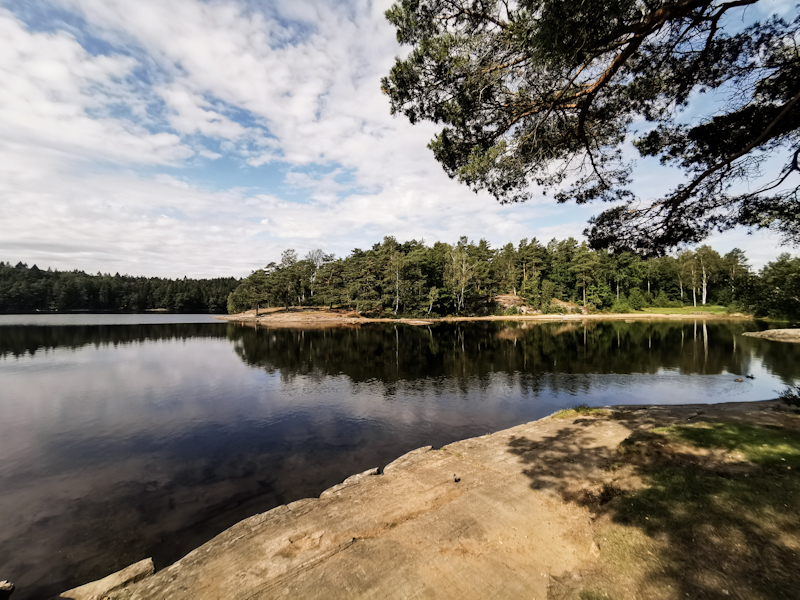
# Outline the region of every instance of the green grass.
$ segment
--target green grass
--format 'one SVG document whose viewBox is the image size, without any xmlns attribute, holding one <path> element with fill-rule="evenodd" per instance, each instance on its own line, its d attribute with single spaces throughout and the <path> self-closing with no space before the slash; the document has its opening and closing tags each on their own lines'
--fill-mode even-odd
<svg viewBox="0 0 800 600">
<path fill-rule="evenodd" d="M 727 314 L 728 310 L 726 306 L 710 305 L 706 305 L 704 306 L 696 306 L 698 307 L 689 306 L 677 308 L 664 308 L 650 307 L 644 308 L 640 311 L 649 314 L 688 314 L 699 313 L 722 314 Z"/>
<path fill-rule="evenodd" d="M 615 525 L 600 533 L 610 590 L 635 589 L 635 597 L 662 598 L 793 598 L 800 585 L 800 501 L 800 433 L 794 429 L 735 423 L 702 423 L 658 428 L 637 439 L 652 448 L 650 453 L 624 453 L 620 458 L 635 465 L 644 486 L 610 499 L 605 509 Z M 724 450 L 727 456 L 691 452 L 691 447 Z M 682 445 L 663 445 L 664 437 Z"/>
<path fill-rule="evenodd" d="M 671 438 L 703 448 L 714 448 L 740 452 L 745 459 L 756 464 L 767 466 L 800 468 L 800 432 L 786 429 L 736 423 L 699 423 L 695 425 L 677 425 L 653 431 L 662 432 Z"/>
<path fill-rule="evenodd" d="M 729 589 L 733 583 L 742 598 L 791 598 L 800 582 L 795 567 L 800 559 L 800 554 L 791 540 L 796 540 L 799 532 L 800 482 L 797 477 L 724 476 L 719 473 L 681 467 L 657 469 L 644 477 L 647 489 L 619 499 L 614 521 L 624 526 L 637 528 L 653 541 L 653 562 L 645 566 L 647 572 L 640 578 L 657 588 L 677 588 L 683 591 L 681 595 L 695 598 L 718 597 L 720 589 Z M 642 541 L 633 539 L 617 548 L 617 558 L 634 569 L 641 569 Z"/>
<path fill-rule="evenodd" d="M 561 419 L 574 418 L 582 416 L 606 416 L 610 414 L 607 409 L 590 407 L 587 404 L 583 404 L 566 409 L 559 410 L 552 415 L 553 418 Z"/>
<path fill-rule="evenodd" d="M 601 588 L 594 586 L 593 586 L 580 590 L 577 596 L 578 600 L 611 600 L 611 596 Z"/>
</svg>

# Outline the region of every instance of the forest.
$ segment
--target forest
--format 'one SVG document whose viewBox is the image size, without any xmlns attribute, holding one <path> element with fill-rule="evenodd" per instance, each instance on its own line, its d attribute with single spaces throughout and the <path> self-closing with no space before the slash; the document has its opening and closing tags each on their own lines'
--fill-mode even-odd
<svg viewBox="0 0 800 600">
<path fill-rule="evenodd" d="M 551 313 L 573 310 L 622 313 L 650 307 L 661 308 L 700 307 L 713 304 L 770 318 L 800 320 L 800 259 L 784 253 L 755 274 L 742 250 L 735 249 L 723 255 L 706 245 L 671 256 L 644 259 L 631 251 L 595 251 L 572 238 L 543 244 L 535 239 L 493 248 L 485 239 L 475 243 L 462 236 L 456 244 L 437 242 L 431 246 L 414 240 L 401 243 L 391 236 L 367 250 L 356 249 L 342 259 L 316 249 L 301 259 L 295 250 L 284 250 L 279 263 L 272 262 L 251 274 L 229 295 L 227 308 L 231 314 L 259 307 L 325 306 L 352 309 L 366 316 L 395 317 L 437 317 L 452 315 L 516 314 L 518 307 L 500 308 L 495 299 L 501 294 L 519 295 L 528 310 Z"/>
<path fill-rule="evenodd" d="M 756 273 L 741 250 L 735 249 L 723 255 L 706 245 L 671 256 L 644 259 L 630 251 L 595 251 L 571 238 L 542 244 L 535 239 L 493 248 L 485 239 L 475 243 L 463 237 L 454 244 L 437 242 L 431 246 L 416 240 L 401 243 L 391 236 L 367 250 L 355 249 L 343 259 L 316 249 L 301 259 L 293 249 L 284 251 L 279 262 L 272 262 L 241 280 L 234 278 L 198 279 L 168 279 L 39 269 L 36 265 L 0 263 L 0 313 L 51 311 L 139 312 L 148 311 L 235 313 L 254 308 L 326 306 L 356 311 L 366 316 L 393 317 L 435 317 L 458 315 L 516 314 L 520 308 L 502 308 L 497 302 L 497 295 L 516 295 L 527 310 L 550 314 L 585 308 L 591 312 L 625 313 L 646 308 L 672 308 L 721 305 L 735 311 L 778 319 L 800 320 L 800 259 L 785 253 Z"/>
<path fill-rule="evenodd" d="M 172 312 L 225 312 L 229 294 L 239 285 L 239 280 L 234 278 L 198 279 L 179 279 L 173 280 L 154 277 L 139 277 L 104 274 L 91 275 L 78 270 L 70 271 L 43 270 L 34 265 L 30 267 L 21 262 L 13 266 L 9 263 L 0 262 L 0 313 L 25 313 L 43 311 L 143 312 L 149 310 L 164 310 Z"/>
</svg>

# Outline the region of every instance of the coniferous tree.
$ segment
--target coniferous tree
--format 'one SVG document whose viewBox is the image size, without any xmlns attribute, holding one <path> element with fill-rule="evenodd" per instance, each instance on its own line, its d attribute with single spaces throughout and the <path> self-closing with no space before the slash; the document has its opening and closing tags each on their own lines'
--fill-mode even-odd
<svg viewBox="0 0 800 600">
<path fill-rule="evenodd" d="M 448 174 L 476 190 L 485 189 L 503 202 L 525 200 L 535 191 L 532 183 L 555 190 L 558 201 L 624 201 L 593 219 L 588 233 L 593 247 L 637 248 L 650 254 L 703 239 L 713 232 L 738 226 L 775 229 L 794 243 L 800 243 L 800 164 L 797 132 L 800 127 L 800 20 L 795 13 L 787 23 L 769 12 L 775 10 L 763 0 L 522 0 L 398 0 L 385 14 L 396 29 L 398 41 L 412 48 L 382 81 L 382 90 L 389 96 L 392 113 L 403 113 L 413 123 L 426 120 L 443 127 L 428 146 Z M 631 165 L 622 154 L 623 144 L 633 135 L 641 156 L 656 156 L 684 171 L 687 181 L 653 201 L 636 200 L 630 190 Z M 681 112 L 695 95 L 711 91 L 727 101 L 712 103 L 703 117 L 686 126 Z M 776 176 L 767 177 L 762 166 L 770 158 L 784 166 Z M 757 4 L 766 17 L 742 28 Z M 737 193 L 730 185 L 749 182 Z"/>
</svg>

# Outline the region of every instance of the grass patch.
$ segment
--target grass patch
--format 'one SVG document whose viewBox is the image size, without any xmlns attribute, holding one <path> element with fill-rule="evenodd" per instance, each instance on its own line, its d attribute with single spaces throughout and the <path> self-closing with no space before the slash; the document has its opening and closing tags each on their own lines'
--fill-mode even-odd
<svg viewBox="0 0 800 600">
<path fill-rule="evenodd" d="M 656 561 L 642 565 L 641 540 L 625 540 L 613 550 L 619 564 L 628 571 L 645 568 L 637 579 L 647 588 L 654 587 L 641 597 L 665 597 L 654 590 L 680 590 L 680 595 L 696 598 L 721 597 L 721 590 L 736 591 L 735 598 L 792 598 L 800 581 L 795 566 L 800 563 L 797 541 L 800 534 L 798 515 L 800 508 L 800 481 L 794 476 L 780 478 L 744 476 L 727 476 L 683 468 L 661 468 L 645 476 L 646 489 L 615 501 L 614 522 L 629 527 L 635 527 L 655 542 L 652 555 Z"/>
<path fill-rule="evenodd" d="M 603 574 L 599 583 L 615 597 L 658 598 L 795 598 L 800 585 L 800 487 L 800 432 L 793 429 L 736 423 L 699 423 L 692 425 L 675 425 L 650 431 L 636 443 L 652 446 L 652 452 L 622 454 L 620 459 L 635 465 L 644 486 L 611 498 L 602 510 L 606 520 L 596 533 L 602 552 Z M 732 455 L 692 453 L 691 447 L 723 450 Z"/>
<path fill-rule="evenodd" d="M 709 305 L 695 307 L 691 306 L 675 308 L 667 308 L 649 307 L 641 309 L 641 312 L 649 314 L 687 314 L 699 313 L 722 314 L 727 314 L 728 310 L 726 306 L 710 305 Z"/>
<path fill-rule="evenodd" d="M 583 404 L 566 409 L 559 410 L 552 415 L 553 418 L 561 419 L 574 418 L 585 416 L 607 416 L 611 413 L 609 410 L 602 408 L 590 407 L 585 404 Z"/>
<path fill-rule="evenodd" d="M 586 588 L 582 589 L 579 591 L 577 596 L 578 600 L 611 600 L 611 596 L 609 596 L 607 592 L 601 588 L 593 586 Z"/>
<path fill-rule="evenodd" d="M 764 466 L 800 468 L 800 432 L 781 428 L 735 423 L 699 423 L 695 425 L 676 425 L 654 431 L 662 432 L 671 438 L 703 448 L 714 448 L 740 452 L 746 460 Z"/>
</svg>

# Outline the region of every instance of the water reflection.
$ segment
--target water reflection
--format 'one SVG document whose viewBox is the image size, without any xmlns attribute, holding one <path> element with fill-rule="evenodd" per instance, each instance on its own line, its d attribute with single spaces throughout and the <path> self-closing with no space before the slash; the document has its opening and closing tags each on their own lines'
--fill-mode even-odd
<svg viewBox="0 0 800 600">
<path fill-rule="evenodd" d="M 669 368 L 687 374 L 750 373 L 754 361 L 762 361 L 767 370 L 788 382 L 796 376 L 800 348 L 740 336 L 742 332 L 756 329 L 751 322 L 654 322 L 588 321 L 584 323 L 481 322 L 462 324 L 437 324 L 432 326 L 376 325 L 368 328 L 299 330 L 232 327 L 227 331 L 237 353 L 246 363 L 280 375 L 287 382 L 297 375 L 322 377 L 342 373 L 354 382 L 378 380 L 388 385 L 401 380 L 444 378 L 449 382 L 483 380 L 490 373 L 556 374 L 654 374 Z M 546 380 L 556 385 L 570 378 Z"/>
<path fill-rule="evenodd" d="M 0 557 L 5 558 L 2 574 L 20 584 L 15 599 L 44 598 L 152 555 L 160 568 L 242 518 L 298 498 L 315 495 L 353 473 L 388 462 L 410 449 L 429 444 L 436 446 L 540 417 L 561 407 L 577 404 L 751 400 L 773 397 L 775 390 L 799 377 L 800 347 L 739 336 L 753 323 L 653 323 L 444 324 L 428 327 L 382 325 L 347 329 L 268 330 L 229 324 L 155 324 L 52 327 L 0 326 L 0 494 Z M 756 379 L 735 384 L 733 374 L 753 373 Z"/>
<path fill-rule="evenodd" d="M 109 324 L 97 325 L 80 324 L 67 326 L 11 325 L 3 326 L 0 320 L 0 359 L 9 356 L 20 357 L 27 354 L 33 356 L 38 352 L 59 349 L 76 349 L 88 345 L 103 346 L 146 342 L 151 341 L 197 338 L 226 338 L 225 323 L 169 323 L 155 324 L 139 323 L 132 325 Z M 114 315 L 102 315 L 109 319 Z"/>
</svg>

